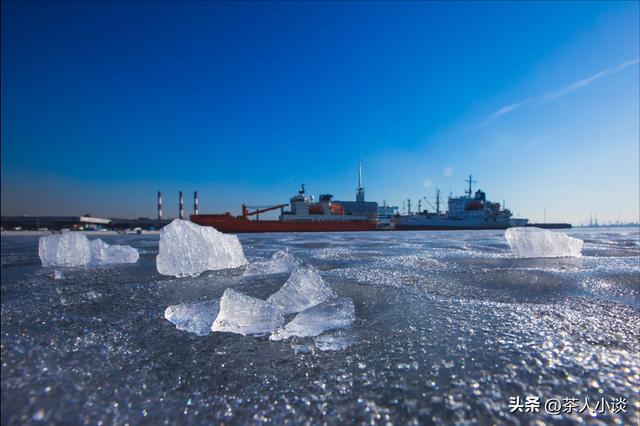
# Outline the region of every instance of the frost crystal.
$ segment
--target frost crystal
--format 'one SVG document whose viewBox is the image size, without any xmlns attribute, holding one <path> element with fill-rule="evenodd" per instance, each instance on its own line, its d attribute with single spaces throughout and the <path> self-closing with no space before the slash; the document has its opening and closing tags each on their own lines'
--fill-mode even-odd
<svg viewBox="0 0 640 426">
<path fill-rule="evenodd" d="M 250 264 L 245 271 L 243 275 L 248 276 L 267 274 L 289 273 L 301 264 L 300 260 L 298 259 L 286 249 L 280 250 L 273 254 L 271 258 L 267 261 L 261 261 Z"/>
<path fill-rule="evenodd" d="M 584 244 L 582 240 L 567 236 L 566 234 L 533 227 L 516 227 L 505 230 L 505 237 L 512 251 L 517 257 L 526 258 L 551 257 L 580 257 L 582 248 Z"/>
<path fill-rule="evenodd" d="M 91 254 L 89 241 L 83 233 L 79 232 L 63 231 L 64 233 L 41 236 L 39 240 L 39 245 L 38 252 L 43 266 L 60 266 L 67 267 L 82 266 L 88 264 L 91 258 Z"/>
<path fill-rule="evenodd" d="M 228 288 L 225 291 L 220 301 L 220 310 L 211 328 L 212 331 L 237 333 L 243 335 L 254 334 L 262 334 L 272 332 L 282 325 L 284 321 L 284 317 L 276 307 L 270 302 L 248 296 Z"/>
<path fill-rule="evenodd" d="M 197 303 L 186 303 L 167 307 L 164 314 L 166 319 L 175 325 L 177 329 L 184 331 L 195 333 L 199 336 L 204 336 L 209 334 L 211 330 L 211 326 L 219 312 L 220 306 L 220 302 L 216 300 Z"/>
<path fill-rule="evenodd" d="M 247 264 L 241 244 L 236 235 L 226 235 L 209 226 L 200 226 L 189 221 L 176 219 L 162 229 L 160 233 L 159 253 L 156 259 L 157 270 L 161 274 L 179 277 L 190 276 L 196 276 L 207 270 L 217 270 L 238 267 Z"/>
<path fill-rule="evenodd" d="M 316 336 L 328 330 L 344 328 L 351 326 L 355 319 L 355 312 L 353 302 L 350 298 L 345 298 L 341 299 L 336 299 L 319 304 L 299 313 L 284 327 L 279 329 L 270 336 L 270 340 L 283 340 L 293 336 L 303 337 L 310 336 Z"/>
<path fill-rule="evenodd" d="M 285 314 L 292 313 L 296 313 L 328 300 L 336 298 L 337 296 L 331 287 L 326 283 L 315 269 L 310 267 L 302 267 L 294 270 L 294 271 L 284 285 L 267 299 L 276 306 Z"/>
</svg>

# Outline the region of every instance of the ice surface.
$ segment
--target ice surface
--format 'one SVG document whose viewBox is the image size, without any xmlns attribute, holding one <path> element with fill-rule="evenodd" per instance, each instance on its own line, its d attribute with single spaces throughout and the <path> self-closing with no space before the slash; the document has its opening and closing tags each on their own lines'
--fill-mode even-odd
<svg viewBox="0 0 640 426">
<path fill-rule="evenodd" d="M 101 265 L 105 264 L 126 263 L 134 263 L 138 261 L 139 257 L 138 250 L 128 245 L 110 245 L 104 242 L 100 239 L 90 241 L 91 257 L 91 263 Z"/>
<path fill-rule="evenodd" d="M 355 313 L 353 301 L 349 298 L 344 298 L 327 301 L 314 306 L 301 312 L 284 327 L 279 329 L 269 337 L 272 340 L 283 340 L 293 336 L 303 337 L 310 336 L 316 336 L 328 330 L 344 328 L 351 326 L 355 319 Z"/>
<path fill-rule="evenodd" d="M 272 303 L 285 314 L 301 312 L 306 309 L 323 302 L 337 297 L 333 289 L 325 282 L 317 271 L 311 267 L 300 267 L 295 269 L 289 278 L 281 288 L 275 293 L 270 296 L 267 300 Z"/>
<path fill-rule="evenodd" d="M 280 250 L 274 253 L 268 261 L 261 261 L 249 264 L 243 275 L 248 276 L 267 274 L 288 273 L 292 272 L 297 267 L 301 265 L 301 261 L 297 258 L 288 250 L 284 249 L 285 250 Z"/>
<path fill-rule="evenodd" d="M 40 237 L 38 251 L 41 262 L 43 266 L 60 266 L 67 267 L 82 266 L 88 264 L 91 258 L 91 254 L 89 241 L 83 233 L 79 232 L 66 231 L 60 234 L 53 234 Z"/>
<path fill-rule="evenodd" d="M 179 277 L 190 276 L 196 276 L 207 270 L 217 270 L 238 267 L 247 264 L 242 247 L 237 236 L 224 234 L 209 226 L 200 226 L 189 221 L 176 219 L 162 229 L 160 233 L 159 253 L 156 259 L 157 270 L 161 274 Z"/>
<path fill-rule="evenodd" d="M 211 326 L 219 312 L 220 304 L 219 300 L 214 300 L 196 303 L 184 303 L 167 307 L 164 314 L 165 318 L 172 323 L 180 330 L 194 333 L 200 336 L 204 336 L 209 334 L 211 330 Z"/>
<path fill-rule="evenodd" d="M 638 411 L 627 395 L 637 395 L 640 384 L 640 261 L 640 228 L 594 227 L 560 231 L 585 241 L 581 258 L 515 258 L 505 240 L 505 230 L 421 232 L 238 234 L 247 258 L 259 258 L 288 246 L 304 263 L 315 266 L 341 297 L 353 298 L 357 319 L 346 331 L 354 334 L 357 342 L 345 350 L 323 352 L 320 348 L 337 330 L 328 330 L 315 337 L 293 337 L 281 342 L 229 333 L 212 333 L 205 337 L 178 330 L 162 316 L 167 305 L 217 299 L 228 286 L 264 300 L 280 288 L 289 275 L 264 275 L 252 281 L 226 272 L 185 279 L 162 278 L 142 260 L 125 268 L 42 268 L 38 253 L 38 237 L 9 236 L 3 231 L 0 258 L 2 269 L 2 424 L 46 423 L 51 424 L 143 423 L 194 424 L 230 423 L 247 424 L 270 420 L 276 424 L 307 424 L 319 418 L 330 424 L 387 422 L 395 424 L 483 424 L 489 419 L 498 424 L 560 423 L 637 425 Z M 550 396 L 566 396 L 594 399 L 628 397 L 628 412 L 598 414 L 574 412 L 557 416 L 541 413 L 508 413 L 509 400 L 514 394 Z M 159 235 L 118 235 L 118 244 L 128 244 L 157 256 Z M 343 249 L 328 257 L 326 244 Z M 54 281 L 54 269 L 62 271 L 65 279 Z M 439 267 L 419 259 L 438 259 Z"/>
<path fill-rule="evenodd" d="M 561 257 L 580 257 L 582 248 L 584 244 L 582 240 L 567 236 L 566 234 L 533 227 L 516 227 L 505 230 L 505 237 L 512 251 L 517 257 L 526 258 Z"/>
<path fill-rule="evenodd" d="M 270 302 L 248 296 L 229 288 L 225 290 L 220 302 L 220 310 L 211 327 L 212 331 L 237 333 L 242 335 L 255 334 L 261 334 L 273 332 L 284 323 L 284 318 L 281 312 Z"/>
</svg>

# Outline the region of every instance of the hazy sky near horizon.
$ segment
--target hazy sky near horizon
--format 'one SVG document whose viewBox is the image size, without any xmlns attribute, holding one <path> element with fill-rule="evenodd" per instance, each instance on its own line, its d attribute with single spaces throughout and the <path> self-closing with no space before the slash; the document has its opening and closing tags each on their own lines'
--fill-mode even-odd
<svg viewBox="0 0 640 426">
<path fill-rule="evenodd" d="M 592 212 L 601 220 L 638 221 L 640 200 L 640 11 L 639 2 L 242 2 L 2 2 L 1 120 L 2 214 L 85 214 L 110 217 L 155 216 L 156 190 L 165 193 L 165 214 L 176 216 L 178 193 L 182 188 L 190 212 L 192 190 L 200 191 L 200 212 L 240 211 L 240 203 L 260 205 L 287 202 L 303 182 L 311 194 L 330 192 L 338 199 L 355 199 L 358 160 L 362 160 L 366 199 L 402 206 L 403 199 L 433 198 L 435 188 L 461 195 L 470 172 L 491 200 L 502 202 L 521 216 L 541 222 L 545 208 L 547 221 L 585 222 Z"/>
</svg>

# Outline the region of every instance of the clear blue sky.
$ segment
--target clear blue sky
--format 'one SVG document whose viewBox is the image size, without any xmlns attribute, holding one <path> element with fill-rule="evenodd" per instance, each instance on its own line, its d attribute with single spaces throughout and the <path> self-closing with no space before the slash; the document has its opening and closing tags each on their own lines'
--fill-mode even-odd
<svg viewBox="0 0 640 426">
<path fill-rule="evenodd" d="M 285 203 L 303 182 L 311 194 L 330 192 L 340 199 L 354 199 L 358 160 L 363 160 L 366 199 L 401 205 L 404 198 L 433 197 L 434 187 L 462 194 L 465 176 L 472 172 L 491 200 L 502 201 L 522 216 L 542 221 L 545 206 L 548 220 L 582 222 L 594 211 L 600 220 L 639 220 L 639 26 L 639 2 L 459 2 L 354 2 L 270 3 L 232 2 L 2 2 L 2 214 L 92 214 L 98 216 L 155 216 L 155 191 L 163 190 L 167 214 L 177 214 L 177 191 L 183 189 L 190 207 L 191 191 L 201 192 L 201 212 L 238 211 L 241 204 Z"/>
</svg>

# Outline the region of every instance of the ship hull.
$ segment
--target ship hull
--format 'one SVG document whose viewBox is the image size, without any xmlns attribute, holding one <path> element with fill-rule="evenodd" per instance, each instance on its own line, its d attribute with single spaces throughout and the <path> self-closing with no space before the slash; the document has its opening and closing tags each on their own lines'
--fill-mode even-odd
<svg viewBox="0 0 640 426">
<path fill-rule="evenodd" d="M 503 230 L 511 227 L 526 226 L 528 221 L 525 219 L 492 220 L 470 219 L 459 219 L 459 220 L 444 218 L 425 218 L 422 216 L 406 216 L 400 218 L 395 221 L 395 229 L 398 230 L 493 230 Z"/>
<path fill-rule="evenodd" d="M 309 222 L 295 221 L 261 220 L 252 220 L 242 217 L 236 217 L 229 214 L 212 214 L 210 215 L 191 215 L 191 221 L 197 224 L 207 226 L 211 226 L 224 233 L 256 233 L 279 232 L 341 232 L 364 231 L 372 231 L 377 229 L 377 222 L 373 221 L 307 221 Z"/>
</svg>

